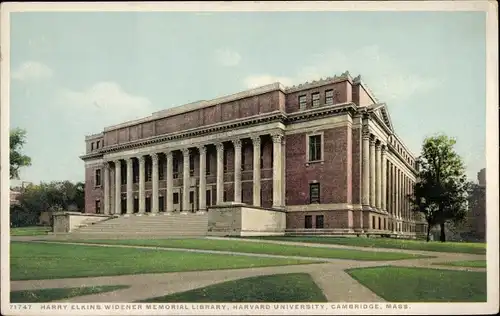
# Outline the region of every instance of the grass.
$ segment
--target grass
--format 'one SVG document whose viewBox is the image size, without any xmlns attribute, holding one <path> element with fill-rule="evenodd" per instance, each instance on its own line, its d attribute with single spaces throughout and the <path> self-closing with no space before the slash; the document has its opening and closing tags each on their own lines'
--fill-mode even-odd
<svg viewBox="0 0 500 316">
<path fill-rule="evenodd" d="M 412 259 L 419 258 L 425 258 L 425 256 L 411 254 L 392 252 L 386 252 L 366 251 L 346 249 L 339 249 L 323 247 L 312 247 L 251 242 L 232 240 L 194 239 L 167 239 L 145 240 L 137 239 L 135 240 L 76 240 L 70 242 L 109 244 L 131 245 L 140 246 L 150 246 L 172 248 L 199 249 L 206 250 L 227 251 L 245 253 L 252 253 L 291 256 L 310 257 L 334 259 L 342 259 L 374 261 Z"/>
<path fill-rule="evenodd" d="M 149 299 L 142 302 L 160 303 L 169 302 L 327 302 L 326 298 L 319 287 L 315 283 L 309 274 L 303 273 L 270 275 L 246 278 L 238 280 L 225 282 L 209 286 L 202 288 Z"/>
<path fill-rule="evenodd" d="M 46 243 L 12 242 L 10 260 L 11 280 L 26 280 L 64 278 L 89 277 L 133 274 L 144 273 L 155 273 L 243 268 L 317 263 L 309 260 L 304 260 L 281 258 L 273 258 L 212 254 L 207 254 L 177 251 L 168 251 L 148 249 L 108 247 Z"/>
<path fill-rule="evenodd" d="M 112 285 L 110 286 L 94 286 L 86 287 L 64 288 L 41 289 L 37 290 L 32 290 L 12 291 L 10 294 L 10 303 L 39 303 L 55 301 L 68 299 L 74 297 L 93 294 L 108 292 L 120 289 L 128 288 L 130 286 L 122 285 Z"/>
<path fill-rule="evenodd" d="M 346 270 L 352 277 L 381 297 L 385 300 L 391 302 L 486 302 L 487 295 L 486 282 L 486 272 L 474 272 L 421 268 L 399 267 L 390 267 L 361 268 Z"/>
<path fill-rule="evenodd" d="M 434 263 L 434 265 L 440 265 L 457 266 L 462 267 L 481 268 L 486 268 L 487 266 L 487 261 L 485 260 L 466 260 L 464 261 L 460 261 L 442 262 Z"/>
<path fill-rule="evenodd" d="M 267 237 L 243 237 L 246 238 L 256 238 L 266 240 L 272 240 L 296 242 L 316 243 L 327 244 L 332 244 L 352 246 L 372 248 L 389 248 L 411 250 L 416 250 L 440 252 L 465 253 L 476 254 L 486 254 L 486 244 L 484 243 L 447 242 L 444 243 L 436 241 L 429 242 L 417 240 L 392 239 L 388 238 L 367 238 L 345 237 L 330 237 L 308 236 L 271 236 Z"/>
<path fill-rule="evenodd" d="M 30 227 L 23 227 L 11 228 L 10 231 L 10 235 L 13 236 L 29 236 L 48 235 L 46 234 L 52 230 L 52 228 L 50 227 L 38 226 L 32 226 Z"/>
</svg>

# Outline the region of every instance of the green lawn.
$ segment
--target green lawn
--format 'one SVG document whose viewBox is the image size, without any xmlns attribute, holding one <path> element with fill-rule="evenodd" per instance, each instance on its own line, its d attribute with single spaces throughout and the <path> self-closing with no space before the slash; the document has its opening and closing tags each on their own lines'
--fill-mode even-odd
<svg viewBox="0 0 500 316">
<path fill-rule="evenodd" d="M 86 287 L 64 288 L 43 289 L 35 290 L 12 291 L 10 294 L 10 303 L 39 303 L 55 301 L 68 299 L 74 297 L 92 294 L 94 294 L 112 291 L 127 288 L 130 286 L 122 285 L 113 285 L 111 286 L 96 286 Z"/>
<path fill-rule="evenodd" d="M 424 258 L 424 256 L 403 253 L 366 251 L 345 249 L 338 249 L 322 247 L 312 247 L 263 243 L 230 240 L 196 239 L 163 239 L 147 240 L 143 239 L 129 240 L 75 240 L 70 242 L 130 245 L 143 246 L 151 246 L 173 248 L 183 248 L 209 250 L 225 251 L 278 255 L 310 257 L 336 259 L 365 260 L 369 261 L 410 259 L 419 258 Z"/>
<path fill-rule="evenodd" d="M 459 261 L 443 262 L 433 263 L 436 265 L 441 265 L 458 266 L 462 267 L 481 268 L 486 268 L 487 266 L 487 261 L 485 260 L 466 260 L 464 261 Z"/>
<path fill-rule="evenodd" d="M 433 241 L 429 242 L 417 240 L 391 239 L 389 238 L 369 238 L 347 237 L 330 237 L 308 236 L 271 236 L 269 237 L 243 237 L 246 238 L 254 238 L 266 240 L 273 240 L 297 242 L 302 242 L 328 244 L 333 244 L 353 246 L 373 248 L 389 248 L 413 250 L 433 251 L 438 252 L 470 253 L 473 254 L 486 254 L 486 243 L 448 242 L 443 243 L 438 241 Z"/>
<path fill-rule="evenodd" d="M 73 245 L 49 243 L 12 242 L 10 260 L 11 280 L 25 280 L 84 277 L 146 273 L 154 273 L 188 271 L 226 269 L 317 263 L 316 261 L 279 258 L 256 257 L 197 253 L 178 251 L 170 251 L 147 249 Z"/>
<path fill-rule="evenodd" d="M 372 268 L 363 268 L 346 270 L 352 277 L 381 297 L 387 301 L 392 302 L 486 302 L 487 295 L 486 280 L 486 272 L 474 272 L 421 268 L 397 267 L 376 267 Z"/>
<path fill-rule="evenodd" d="M 10 235 L 13 236 L 29 236 L 48 235 L 46 234 L 52 230 L 52 228 L 50 227 L 38 226 L 33 226 L 31 227 L 23 227 L 11 228 L 10 231 Z"/>
<path fill-rule="evenodd" d="M 188 291 L 150 299 L 143 301 L 144 302 L 160 303 L 167 302 L 328 302 L 321 290 L 315 283 L 309 274 L 303 273 L 294 273 L 292 274 L 285 274 L 261 276 L 248 278 L 226 282 Z"/>
</svg>

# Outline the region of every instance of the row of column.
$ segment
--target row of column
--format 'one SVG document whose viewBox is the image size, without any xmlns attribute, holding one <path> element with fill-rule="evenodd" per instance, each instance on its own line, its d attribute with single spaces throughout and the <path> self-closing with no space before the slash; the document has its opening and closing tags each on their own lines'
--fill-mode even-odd
<svg viewBox="0 0 500 316">
<path fill-rule="evenodd" d="M 382 142 L 374 137 L 367 131 L 363 132 L 362 149 L 362 205 L 367 206 L 381 210 L 386 210 L 386 182 L 385 171 L 386 151 L 386 146 L 382 144 Z"/>
<path fill-rule="evenodd" d="M 393 219 L 408 221 L 416 219 L 411 209 L 411 203 L 409 197 L 413 192 L 413 182 L 404 172 L 388 161 L 387 156 L 387 146 L 380 140 L 370 133 L 369 129 L 364 129 L 362 137 L 362 205 L 382 211 L 391 213 Z M 402 231 L 403 227 L 396 228 L 395 222 L 392 229 Z M 409 231 L 409 225 L 406 226 L 405 231 Z M 360 226 L 363 227 L 362 216 Z"/>
<path fill-rule="evenodd" d="M 127 178 L 126 198 L 127 204 L 126 210 L 128 214 L 133 213 L 133 159 L 137 158 L 139 162 L 139 213 L 145 213 L 146 206 L 145 177 L 145 155 L 135 157 L 126 158 Z M 281 187 L 283 172 L 282 159 L 282 151 L 283 133 L 271 134 L 273 142 L 273 208 L 281 208 L 283 204 L 282 187 Z M 260 158 L 261 148 L 261 135 L 251 137 L 253 145 L 253 206 L 260 206 L 261 196 L 261 162 Z M 241 139 L 230 140 L 234 146 L 234 202 L 241 203 L 242 199 L 241 193 L 242 183 L 241 178 L 242 146 Z M 202 211 L 206 209 L 206 163 L 207 145 L 198 145 L 199 157 L 199 205 L 198 209 Z M 220 142 L 215 144 L 217 152 L 216 183 L 216 203 L 220 205 L 223 201 L 224 185 L 224 144 Z M 183 162 L 182 211 L 189 211 L 190 178 L 189 161 L 191 152 L 190 148 L 182 148 Z M 166 198 L 167 212 L 173 211 L 173 151 L 178 149 L 165 150 L 167 172 L 166 176 L 167 188 Z M 157 213 L 159 208 L 159 188 L 158 153 L 151 153 L 152 161 L 152 202 L 151 213 Z M 121 213 L 121 159 L 114 161 L 115 167 L 115 182 L 114 186 L 115 206 L 114 214 Z M 104 162 L 104 214 L 111 214 L 111 208 L 110 197 L 111 193 L 110 174 L 110 162 Z"/>
</svg>

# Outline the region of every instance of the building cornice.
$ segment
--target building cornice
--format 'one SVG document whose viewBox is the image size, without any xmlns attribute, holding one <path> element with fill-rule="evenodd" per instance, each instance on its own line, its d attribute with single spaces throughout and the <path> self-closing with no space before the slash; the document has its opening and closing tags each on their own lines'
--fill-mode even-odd
<svg viewBox="0 0 500 316">
<path fill-rule="evenodd" d="M 85 136 L 85 140 L 88 141 L 90 140 L 102 138 L 105 135 L 102 133 L 95 133 L 97 134 L 93 134 Z"/>
<path fill-rule="evenodd" d="M 83 161 L 100 158 L 105 154 L 130 149 L 166 142 L 205 135 L 243 127 L 257 125 L 265 123 L 278 122 L 286 124 L 297 122 L 308 119 L 328 116 L 346 112 L 355 113 L 357 109 L 356 105 L 350 102 L 329 106 L 325 106 L 290 114 L 286 114 L 280 111 L 275 111 L 270 113 L 258 115 L 247 118 L 241 119 L 199 127 L 187 130 L 166 134 L 129 142 L 105 147 L 95 152 L 79 156 Z"/>
</svg>

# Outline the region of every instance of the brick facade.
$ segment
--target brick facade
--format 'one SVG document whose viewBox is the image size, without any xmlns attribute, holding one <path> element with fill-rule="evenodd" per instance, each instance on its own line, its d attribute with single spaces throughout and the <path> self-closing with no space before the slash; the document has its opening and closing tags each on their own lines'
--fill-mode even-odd
<svg viewBox="0 0 500 316">
<path fill-rule="evenodd" d="M 211 191 L 209 206 L 216 203 L 217 153 L 214 140 L 206 141 L 207 168 L 205 192 L 200 192 L 198 186 L 200 179 L 200 154 L 195 144 L 216 134 L 225 135 L 234 131 L 239 132 L 241 147 L 241 202 L 252 205 L 254 198 L 254 150 L 253 137 L 260 134 L 260 207 L 273 208 L 273 196 L 283 194 L 283 207 L 288 211 L 286 217 L 287 229 L 304 229 L 306 216 L 312 216 L 312 227 L 316 227 L 316 216 L 323 215 L 323 229 L 345 229 L 352 230 L 361 225 L 361 215 L 363 219 L 363 229 L 370 230 L 373 216 L 388 218 L 387 212 L 362 205 L 362 175 L 363 129 L 368 126 L 391 149 L 395 141 L 399 152 L 405 148 L 399 141 L 391 139 L 391 123 L 375 112 L 380 106 L 359 78 L 352 79 L 348 73 L 338 77 L 288 88 L 277 84 L 210 101 L 205 101 L 154 113 L 150 117 L 106 128 L 103 133 L 86 137 L 87 154 L 82 157 L 86 162 L 86 197 L 85 212 L 95 213 L 95 200 L 104 200 L 102 187 L 95 187 L 95 171 L 103 161 L 115 161 L 140 150 L 163 143 L 178 148 L 176 141 L 187 145 L 194 160 L 194 173 L 190 175 L 190 187 L 195 193 L 196 206 L 201 194 Z M 224 143 L 224 159 L 223 190 L 226 201 L 233 201 L 235 197 L 235 157 L 234 136 L 219 139 Z M 174 151 L 173 156 L 179 169 L 174 170 L 173 192 L 183 192 L 183 154 L 179 151 Z M 158 164 L 163 176 L 158 182 L 159 196 L 167 195 L 166 166 L 166 153 L 159 151 Z M 281 157 L 275 157 L 273 139 L 268 132 L 259 132 L 260 127 L 272 126 L 282 134 Z M 321 160 L 308 161 L 311 135 L 321 135 Z M 319 200 L 311 205 L 310 184 L 319 185 Z M 408 152 L 399 166 L 412 173 L 411 156 Z M 145 198 L 151 197 L 151 180 L 146 173 Z M 282 165 L 281 185 L 276 181 L 274 169 L 278 165 Z M 139 186 L 134 179 L 132 196 L 137 199 Z M 298 99 L 303 95 L 306 99 L 306 107 L 301 107 Z M 134 158 L 134 177 L 138 175 L 138 161 Z M 146 171 L 152 163 L 151 156 L 146 156 Z M 121 187 L 122 196 L 126 196 L 127 187 L 124 183 Z M 317 107 L 313 103 L 313 95 L 319 95 Z M 163 198 L 161 209 L 166 210 L 167 199 Z M 111 171 L 110 186 L 114 187 L 114 177 Z M 282 164 L 275 164 L 277 158 L 282 159 Z M 122 170 L 127 168 L 126 163 L 122 163 Z M 276 193 L 279 187 L 284 192 Z M 97 141 L 102 145 L 96 149 Z M 116 156 L 123 152 L 124 157 Z"/>
</svg>

